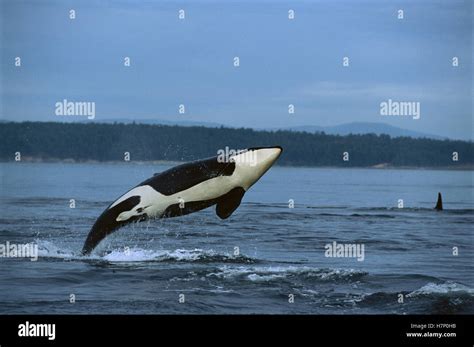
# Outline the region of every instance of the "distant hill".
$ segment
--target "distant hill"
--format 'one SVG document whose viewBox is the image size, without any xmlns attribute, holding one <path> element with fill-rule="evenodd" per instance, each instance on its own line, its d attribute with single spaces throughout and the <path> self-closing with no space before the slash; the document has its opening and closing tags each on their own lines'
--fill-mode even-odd
<svg viewBox="0 0 474 347">
<path fill-rule="evenodd" d="M 179 161 L 188 161 L 217 155 L 217 151 L 227 148 L 236 150 L 253 147 L 282 145 L 284 151 L 277 164 L 299 166 L 380 167 L 427 167 L 460 168 L 472 167 L 474 163 L 474 143 L 465 141 L 424 139 L 401 137 L 392 138 L 387 135 L 378 135 L 372 134 L 343 136 L 326 134 L 288 131 L 257 131 L 252 129 L 219 127 L 154 125 L 146 124 L 63 123 L 51 122 L 6 122 L 0 128 L 0 160 L 13 161 L 16 153 L 20 151 L 22 160 L 115 161 L 122 161 L 125 152 L 129 152 L 132 161 L 154 161 L 158 160 Z M 453 152 L 457 152 L 458 160 L 453 162 Z"/>
<path fill-rule="evenodd" d="M 383 123 L 369 122 L 351 122 L 333 126 L 327 126 L 307 125 L 279 128 L 254 129 L 257 130 L 284 130 L 314 133 L 318 133 L 323 132 L 327 134 L 336 135 L 363 134 L 373 134 L 380 135 L 385 134 L 394 137 L 432 138 L 442 140 L 447 138 L 442 136 L 424 133 L 401 128 Z M 147 124 L 175 125 L 182 126 L 201 126 L 213 128 L 220 127 L 230 127 L 222 124 L 211 122 L 203 122 L 184 120 L 145 119 L 115 118 L 110 119 L 103 119 L 100 123 Z M 81 121 L 81 123 L 88 123 L 91 121 Z"/>
<path fill-rule="evenodd" d="M 358 134 L 370 134 L 372 133 L 378 135 L 385 134 L 394 137 L 402 137 L 425 138 L 440 139 L 438 140 L 446 139 L 446 137 L 409 130 L 382 123 L 358 122 L 354 122 L 333 126 L 328 126 L 324 127 L 320 126 L 299 126 L 288 128 L 284 128 L 281 130 L 304 131 L 312 133 L 323 132 L 327 134 L 341 135 Z"/>
</svg>

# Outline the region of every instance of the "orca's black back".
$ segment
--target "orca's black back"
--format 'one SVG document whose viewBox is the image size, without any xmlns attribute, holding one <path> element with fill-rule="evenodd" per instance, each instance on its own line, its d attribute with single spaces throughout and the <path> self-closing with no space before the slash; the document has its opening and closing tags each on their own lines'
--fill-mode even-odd
<svg viewBox="0 0 474 347">
<path fill-rule="evenodd" d="M 216 157 L 206 159 L 192 162 L 177 166 L 156 175 L 139 184 L 138 186 L 148 185 L 152 187 L 157 191 L 164 195 L 171 195 L 189 188 L 209 179 L 221 176 L 231 176 L 235 169 L 235 162 L 219 162 L 217 157 Z"/>
</svg>

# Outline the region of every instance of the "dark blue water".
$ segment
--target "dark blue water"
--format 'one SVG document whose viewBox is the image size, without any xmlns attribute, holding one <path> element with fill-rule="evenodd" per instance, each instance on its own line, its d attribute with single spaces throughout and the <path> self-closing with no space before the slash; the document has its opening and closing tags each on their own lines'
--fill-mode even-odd
<svg viewBox="0 0 474 347">
<path fill-rule="evenodd" d="M 241 206 L 228 220 L 222 221 L 215 214 L 213 208 L 180 218 L 150 221 L 126 227 L 107 238 L 91 257 L 82 257 L 79 253 L 91 225 L 108 204 L 131 187 L 169 166 L 145 164 L 48 164 L 2 163 L 1 168 L 0 244 L 35 242 L 39 247 L 39 259 L 34 262 L 24 258 L 0 258 L 0 313 L 232 313 L 309 313 L 313 314 L 418 313 L 474 313 L 474 279 L 473 224 L 474 220 L 473 173 L 468 171 L 272 168 L 246 195 Z M 334 242 L 364 244 L 365 256 L 363 262 L 353 258 L 330 258 L 325 256 L 325 245 Z M 445 212 L 435 212 L 433 208 L 438 190 L 443 193 Z M 76 208 L 70 209 L 70 199 L 76 199 Z M 403 199 L 404 209 L 397 208 L 399 198 Z M 70 303 L 70 294 L 75 294 L 76 303 Z M 290 199 L 294 200 L 294 209 L 287 206 Z M 453 247 L 458 247 L 458 256 L 453 255 Z M 289 303 L 290 293 L 295 302 Z"/>
</svg>

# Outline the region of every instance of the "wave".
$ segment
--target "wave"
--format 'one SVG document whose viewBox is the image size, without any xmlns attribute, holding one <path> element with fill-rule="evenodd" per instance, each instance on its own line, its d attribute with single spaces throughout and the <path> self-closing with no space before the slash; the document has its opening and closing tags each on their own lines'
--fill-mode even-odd
<svg viewBox="0 0 474 347">
<path fill-rule="evenodd" d="M 434 207 L 412 207 L 408 206 L 401 208 L 394 206 L 376 206 L 358 207 L 344 206 L 322 205 L 316 206 L 306 205 L 302 205 L 303 208 L 311 209 L 316 210 L 330 210 L 335 209 L 343 211 L 354 211 L 355 213 L 362 212 L 428 212 L 437 212 L 434 208 L 435 201 L 432 203 Z M 443 211 L 447 213 L 458 214 L 474 214 L 474 208 L 450 208 L 446 206 Z M 286 208 L 289 206 L 285 205 L 283 206 Z M 450 204 L 451 206 L 456 204 Z"/>
<path fill-rule="evenodd" d="M 395 218 L 395 216 L 394 215 L 382 214 L 366 214 L 354 213 L 349 216 L 351 217 L 355 217 L 372 218 Z"/>
<path fill-rule="evenodd" d="M 84 258 L 79 254 L 70 249 L 64 247 L 60 247 L 50 241 L 39 240 L 35 240 L 35 242 L 38 246 L 38 258 L 52 258 L 67 259 Z"/>
<path fill-rule="evenodd" d="M 474 302 L 474 290 L 462 284 L 448 281 L 449 282 L 439 283 L 430 282 L 418 289 L 411 292 L 402 291 L 400 292 L 378 292 L 361 294 L 352 298 L 353 304 L 363 309 L 368 308 L 371 310 L 377 309 L 384 313 L 436 314 L 457 314 L 472 313 Z M 407 305 L 400 305 L 396 299 L 400 293 L 405 296 Z"/>
<path fill-rule="evenodd" d="M 295 277 L 313 278 L 325 281 L 350 280 L 358 279 L 368 274 L 367 272 L 359 271 L 352 269 L 329 269 L 313 268 L 305 266 L 281 266 L 237 267 L 222 266 L 215 272 L 208 274 L 207 277 L 215 277 L 225 279 L 245 279 L 254 282 L 270 282 L 276 280 L 280 280 Z"/>
<path fill-rule="evenodd" d="M 395 207 L 363 207 L 355 208 L 352 210 L 363 212 L 378 211 L 401 212 L 439 212 L 434 209 L 434 201 L 433 203 L 433 207 L 405 207 L 401 208 Z M 468 208 L 462 208 L 458 209 L 454 208 L 450 208 L 445 206 L 442 213 L 457 214 L 474 214 L 474 209 Z"/>
<path fill-rule="evenodd" d="M 466 294 L 474 297 L 474 289 L 459 283 L 449 281 L 447 282 L 438 284 L 431 282 L 416 290 L 406 295 L 408 297 L 413 297 L 429 295 L 443 295 L 462 294 Z"/>
<path fill-rule="evenodd" d="M 396 218 L 396 215 L 383 214 L 377 213 L 363 213 L 365 214 L 357 213 L 348 214 L 340 213 L 335 213 L 323 212 L 321 213 L 315 213 L 309 214 L 306 216 L 312 217 L 316 216 L 327 217 L 352 217 L 373 218 Z M 299 215 L 298 218 L 302 218 Z"/>
<path fill-rule="evenodd" d="M 213 250 L 193 249 L 189 250 L 185 249 L 167 250 L 154 250 L 138 248 L 122 248 L 104 252 L 101 254 L 93 254 L 88 256 L 84 256 L 79 253 L 63 247 L 59 247 L 50 241 L 42 241 L 37 241 L 39 258 L 54 258 L 68 260 L 79 260 L 83 261 L 96 260 L 114 263 L 147 262 L 191 262 L 210 263 L 214 262 L 227 263 L 258 263 L 257 259 L 251 258 L 244 255 L 236 255 L 217 252 Z"/>
<path fill-rule="evenodd" d="M 466 297 L 470 298 L 474 297 L 474 289 L 473 289 L 462 284 L 450 281 L 439 283 L 430 282 L 420 288 L 410 292 L 405 292 L 405 291 L 393 293 L 394 292 L 378 292 L 362 294 L 360 296 L 356 301 L 366 305 L 381 304 L 386 303 L 395 304 L 393 297 L 399 294 L 404 294 L 406 298 L 409 298 L 413 300 L 418 299 L 432 299 L 450 297 L 456 298 L 457 297 Z"/>
<path fill-rule="evenodd" d="M 188 262 L 211 263 L 215 262 L 246 263 L 254 263 L 258 260 L 241 255 L 233 255 L 216 252 L 212 250 L 192 249 L 194 250 L 181 249 L 171 250 L 149 250 L 138 248 L 133 248 L 129 249 L 123 249 L 113 250 L 105 255 L 101 258 L 109 262 L 148 262 L 152 261 L 159 262 Z"/>
</svg>

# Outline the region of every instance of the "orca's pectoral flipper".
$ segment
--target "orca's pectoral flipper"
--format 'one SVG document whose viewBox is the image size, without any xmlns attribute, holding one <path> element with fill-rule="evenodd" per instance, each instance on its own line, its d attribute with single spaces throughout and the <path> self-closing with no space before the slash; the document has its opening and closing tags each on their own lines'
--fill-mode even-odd
<svg viewBox="0 0 474 347">
<path fill-rule="evenodd" d="M 440 192 L 438 194 L 437 204 L 436 202 L 435 210 L 439 211 L 443 210 L 442 196 Z"/>
<path fill-rule="evenodd" d="M 216 214 L 222 219 L 226 219 L 237 209 L 240 204 L 245 192 L 244 188 L 238 187 L 233 189 L 221 197 L 219 199 L 216 206 Z"/>
</svg>

